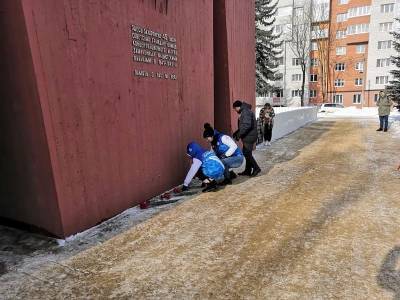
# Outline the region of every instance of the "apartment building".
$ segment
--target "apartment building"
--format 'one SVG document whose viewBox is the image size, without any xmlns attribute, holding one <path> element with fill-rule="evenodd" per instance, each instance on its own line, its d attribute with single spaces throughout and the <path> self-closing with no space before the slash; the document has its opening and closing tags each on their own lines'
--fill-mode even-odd
<svg viewBox="0 0 400 300">
<path fill-rule="evenodd" d="M 320 92 L 315 93 L 316 97 L 310 99 L 311 103 L 331 102 L 343 104 L 345 106 L 354 106 L 358 107 L 375 106 L 379 91 L 385 88 L 391 78 L 390 71 L 393 67 L 390 58 L 395 53 L 390 32 L 396 28 L 395 16 L 399 17 L 399 0 L 330 0 L 330 15 L 328 44 L 329 52 L 328 63 L 329 67 L 328 80 L 328 97 L 322 97 Z"/>
<path fill-rule="evenodd" d="M 292 50 L 291 42 L 290 29 L 293 24 L 293 17 L 297 9 L 302 9 L 307 1 L 279 0 L 275 24 L 274 29 L 277 34 L 281 34 L 281 39 L 282 43 L 281 50 L 281 55 L 278 61 L 277 73 L 279 80 L 275 81 L 274 85 L 279 90 L 271 95 L 272 101 L 275 104 L 281 104 L 291 106 L 295 106 L 300 105 L 302 78 L 302 72 L 299 59 Z M 305 101 L 307 104 L 308 97 L 309 71 L 307 67 L 305 82 L 306 83 L 305 96 Z"/>
<path fill-rule="evenodd" d="M 272 95 L 273 102 L 277 104 L 296 105 L 300 103 L 302 76 L 299 59 L 292 50 L 293 42 L 290 29 L 295 21 L 296 12 L 302 9 L 310 9 L 312 16 L 310 27 L 311 32 L 309 45 L 310 53 L 307 63 L 305 101 L 314 104 L 326 102 L 340 103 L 346 106 L 375 106 L 379 91 L 385 88 L 391 78 L 390 71 L 393 67 L 390 57 L 396 54 L 393 45 L 391 31 L 400 29 L 399 24 L 394 19 L 400 16 L 400 0 L 304 0 L 300 1 L 288 0 L 279 0 L 277 13 L 274 28 L 276 33 L 281 33 L 282 45 L 282 54 L 279 60 L 277 71 L 279 79 L 274 84 L 278 91 Z"/>
<path fill-rule="evenodd" d="M 312 16 L 308 30 L 312 31 L 309 36 L 310 38 L 304 46 L 311 53 L 306 58 L 307 66 L 305 76 L 305 92 L 304 101 L 306 105 L 311 100 L 321 98 L 322 92 L 319 75 L 322 66 L 319 62 L 319 53 L 322 51 L 316 51 L 324 39 L 327 40 L 328 30 L 329 26 L 330 6 L 329 0 L 279 0 L 274 28 L 275 33 L 280 34 L 282 43 L 281 50 L 281 55 L 278 60 L 277 74 L 278 80 L 273 83 L 278 90 L 272 94 L 270 98 L 274 104 L 281 104 L 291 106 L 296 106 L 300 105 L 301 97 L 301 89 L 303 76 L 300 64 L 301 60 L 293 49 L 293 41 L 291 35 L 291 29 L 296 22 L 296 16 L 304 13 L 304 10 Z M 321 30 L 311 30 L 317 26 Z"/>
<path fill-rule="evenodd" d="M 377 99 L 379 91 L 385 88 L 385 86 L 392 78 L 389 72 L 394 66 L 391 64 L 390 57 L 397 54 L 393 47 L 393 38 L 389 31 L 399 30 L 399 23 L 393 19 L 400 17 L 400 1 L 388 0 L 372 0 L 373 4 L 371 8 L 371 20 L 370 25 L 368 58 L 369 66 L 366 75 L 366 88 L 367 92 L 365 100 L 367 106 L 375 103 Z"/>
</svg>

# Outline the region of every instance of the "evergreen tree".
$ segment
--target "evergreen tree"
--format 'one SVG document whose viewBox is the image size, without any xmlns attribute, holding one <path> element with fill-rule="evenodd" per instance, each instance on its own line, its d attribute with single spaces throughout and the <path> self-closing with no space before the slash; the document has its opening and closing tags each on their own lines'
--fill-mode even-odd
<svg viewBox="0 0 400 300">
<path fill-rule="evenodd" d="M 275 75 L 278 55 L 282 52 L 278 49 L 282 43 L 278 41 L 280 35 L 274 34 L 273 25 L 275 22 L 275 16 L 277 9 L 277 0 L 256 0 L 255 2 L 256 42 L 256 91 L 258 95 L 261 95 L 274 90 L 274 87 L 268 82 L 276 80 Z"/>
<path fill-rule="evenodd" d="M 392 34 L 394 38 L 393 42 L 393 46 L 397 53 L 396 55 L 391 57 L 392 61 L 396 68 L 390 71 L 394 78 L 389 84 L 386 88 L 387 91 L 390 96 L 392 96 L 392 100 L 397 103 L 399 109 L 400 111 L 400 55 L 400 32 L 398 31 L 394 31 L 390 34 Z M 400 19 L 396 19 L 396 21 L 400 22 Z"/>
</svg>

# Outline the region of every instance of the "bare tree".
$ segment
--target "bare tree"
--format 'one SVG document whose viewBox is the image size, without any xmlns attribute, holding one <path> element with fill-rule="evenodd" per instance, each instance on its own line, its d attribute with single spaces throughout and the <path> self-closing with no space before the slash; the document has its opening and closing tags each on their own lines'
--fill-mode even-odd
<svg viewBox="0 0 400 300">
<path fill-rule="evenodd" d="M 311 26 L 312 22 L 311 11 L 311 2 L 306 1 L 302 7 L 294 8 L 294 12 L 292 20 L 292 24 L 289 29 L 290 42 L 289 44 L 291 49 L 293 53 L 299 61 L 302 73 L 301 100 L 301 106 L 304 106 L 305 85 L 307 66 L 310 59 L 311 43 Z"/>
</svg>

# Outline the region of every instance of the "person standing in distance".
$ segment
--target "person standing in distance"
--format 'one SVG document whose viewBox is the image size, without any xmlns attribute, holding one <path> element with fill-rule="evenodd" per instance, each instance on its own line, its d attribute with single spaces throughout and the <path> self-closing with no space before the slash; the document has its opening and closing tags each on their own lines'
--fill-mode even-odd
<svg viewBox="0 0 400 300">
<path fill-rule="evenodd" d="M 378 107 L 378 111 L 379 115 L 380 125 L 379 129 L 376 130 L 378 131 L 382 131 L 387 132 L 388 130 L 388 123 L 389 117 L 391 110 L 392 102 L 384 91 L 380 91 L 378 101 L 377 100 L 376 104 Z"/>
<path fill-rule="evenodd" d="M 264 136 L 265 146 L 271 146 L 272 132 L 274 123 L 275 113 L 273 108 L 270 103 L 266 103 L 264 106 L 265 121 Z"/>
<path fill-rule="evenodd" d="M 253 156 L 252 153 L 254 145 L 257 141 L 258 134 L 257 131 L 257 122 L 254 114 L 251 109 L 251 105 L 238 100 L 233 103 L 233 108 L 240 116 L 238 120 L 238 130 L 232 135 L 238 142 L 241 138 L 243 145 L 243 154 L 246 160 L 246 164 L 244 172 L 238 174 L 240 175 L 249 176 L 255 177 L 261 172 L 261 170 Z"/>
</svg>

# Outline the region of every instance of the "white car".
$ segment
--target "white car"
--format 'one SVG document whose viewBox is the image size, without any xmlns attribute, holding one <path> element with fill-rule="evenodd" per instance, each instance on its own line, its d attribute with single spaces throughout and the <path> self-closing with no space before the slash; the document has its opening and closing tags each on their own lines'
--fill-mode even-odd
<svg viewBox="0 0 400 300">
<path fill-rule="evenodd" d="M 324 105 L 323 103 L 319 110 L 319 112 L 327 112 L 325 113 L 331 112 L 335 112 L 339 110 L 344 108 L 344 106 L 340 104 L 332 103 L 325 103 Z"/>
</svg>

